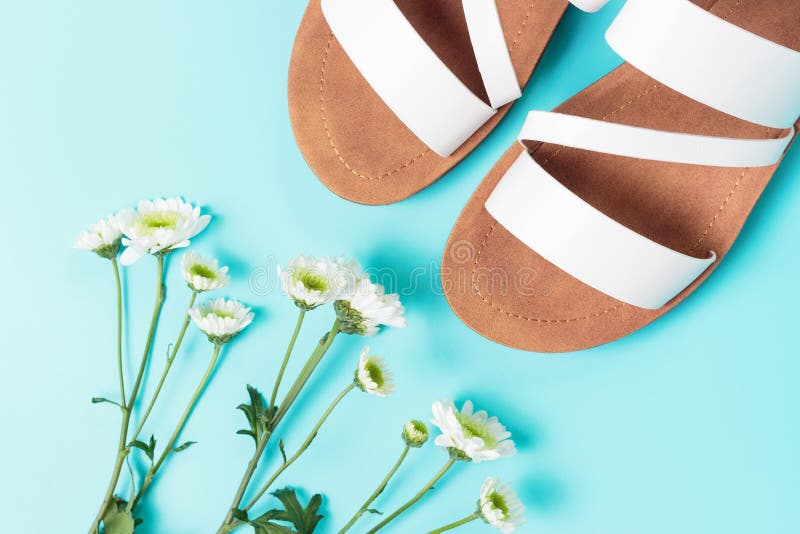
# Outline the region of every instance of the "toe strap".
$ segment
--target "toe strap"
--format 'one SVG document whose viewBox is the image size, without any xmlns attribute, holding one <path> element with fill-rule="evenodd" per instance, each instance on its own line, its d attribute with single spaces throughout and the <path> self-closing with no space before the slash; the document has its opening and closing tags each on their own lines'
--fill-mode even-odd
<svg viewBox="0 0 800 534">
<path fill-rule="evenodd" d="M 713 251 L 708 258 L 696 258 L 676 251 L 652 241 L 608 217 L 571 192 L 543 168 L 524 150 L 499 183 L 486 202 L 485 208 L 508 231 L 547 260 L 578 280 L 616 299 L 642 308 L 657 309 L 663 306 L 700 276 L 717 259 Z"/>
</svg>

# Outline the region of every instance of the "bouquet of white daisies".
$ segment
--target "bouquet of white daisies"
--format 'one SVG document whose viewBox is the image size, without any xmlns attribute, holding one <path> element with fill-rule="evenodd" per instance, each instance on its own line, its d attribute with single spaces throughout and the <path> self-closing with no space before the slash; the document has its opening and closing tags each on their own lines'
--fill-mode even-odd
<svg viewBox="0 0 800 534">
<path fill-rule="evenodd" d="M 92 225 L 78 237 L 75 245 L 111 262 L 116 292 L 116 352 L 119 399 L 96 397 L 91 402 L 113 404 L 121 411 L 119 434 L 110 481 L 88 533 L 93 534 L 131 534 L 143 520 L 138 507 L 168 458 L 196 444 L 178 441 L 194 407 L 213 374 L 223 348 L 252 323 L 255 314 L 238 300 L 219 298 L 196 303 L 199 294 L 222 289 L 230 283 L 228 268 L 191 250 L 184 252 L 179 264 L 188 289 L 188 307 L 155 387 L 146 402 L 140 399 L 164 300 L 166 258 L 178 249 L 189 247 L 191 240 L 208 226 L 211 217 L 178 197 L 140 202 L 136 209 L 125 209 Z M 297 320 L 267 400 L 255 387 L 247 386 L 248 402 L 238 406 L 249 425 L 238 432 L 254 440 L 254 453 L 247 463 L 241 480 L 216 532 L 223 534 L 249 525 L 258 534 L 313 533 L 322 517 L 318 512 L 323 498 L 317 493 L 303 506 L 294 490 L 287 487 L 270 492 L 282 505 L 259 512 L 255 510 L 281 474 L 302 456 L 334 409 L 354 390 L 382 398 L 395 391 L 395 383 L 384 359 L 365 347 L 356 360 L 353 380 L 336 396 L 295 452 L 288 457 L 282 440 L 277 445 L 284 460 L 272 475 L 259 484 L 253 475 L 291 407 L 340 333 L 372 337 L 384 326 L 405 327 L 404 309 L 397 294 L 386 293 L 382 285 L 373 283 L 354 260 L 298 256 L 278 271 L 282 290 L 298 308 Z M 447 462 L 424 488 L 367 532 L 376 533 L 417 503 L 455 464 L 493 460 L 515 454 L 515 447 L 505 426 L 482 411 L 475 411 L 468 400 L 458 411 L 452 401 L 434 402 L 432 423 L 441 431 L 434 443 L 447 451 Z M 209 340 L 211 355 L 206 370 L 165 444 L 142 434 L 180 349 L 190 323 L 194 324 Z M 156 264 L 155 300 L 144 349 L 133 376 L 127 378 L 123 342 L 124 308 L 120 266 L 126 267 L 149 255 Z M 509 487 L 489 477 L 482 486 L 475 510 L 465 517 L 430 532 L 440 533 L 479 519 L 507 534 L 523 523 L 523 506 Z M 281 399 L 280 389 L 306 314 L 329 305 L 333 308 L 333 321 Z M 411 451 L 427 443 L 430 431 L 423 421 L 411 419 L 402 427 L 403 450 L 387 474 L 339 532 L 348 532 L 365 514 L 377 512 L 373 506 Z M 136 473 L 129 459 L 137 450 L 147 458 L 147 468 Z M 130 478 L 130 494 L 122 497 L 116 493 L 125 470 Z M 251 499 L 244 501 L 245 494 L 257 487 Z"/>
</svg>

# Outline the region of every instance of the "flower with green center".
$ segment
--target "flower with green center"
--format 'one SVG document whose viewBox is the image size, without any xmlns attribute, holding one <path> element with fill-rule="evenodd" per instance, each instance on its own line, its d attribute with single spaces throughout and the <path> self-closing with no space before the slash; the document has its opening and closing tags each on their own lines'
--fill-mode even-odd
<svg viewBox="0 0 800 534">
<path fill-rule="evenodd" d="M 403 440 L 409 447 L 418 448 L 422 447 L 427 441 L 429 437 L 429 432 L 427 426 L 422 421 L 413 419 L 407 422 L 403 427 L 402 436 Z"/>
<path fill-rule="evenodd" d="M 499 479 L 488 477 L 483 484 L 480 491 L 480 497 L 478 503 L 478 513 L 483 520 L 504 534 L 510 534 L 518 527 L 525 523 L 524 516 L 525 508 L 508 483 L 502 485 Z"/>
<path fill-rule="evenodd" d="M 348 295 L 344 295 L 333 304 L 341 324 L 340 328 L 343 333 L 371 336 L 377 333 L 382 325 L 398 327 L 406 327 L 406 321 L 403 315 L 405 310 L 401 303 L 397 294 L 386 294 L 383 285 L 372 283 L 366 276 L 359 279 L 352 291 Z"/>
<path fill-rule="evenodd" d="M 80 234 L 74 243 L 74 247 L 79 249 L 91 251 L 100 256 L 107 259 L 114 259 L 119 252 L 122 235 L 121 222 L 130 216 L 131 209 L 125 209 L 119 213 L 108 217 L 90 225 L 88 229 Z"/>
<path fill-rule="evenodd" d="M 367 393 L 382 397 L 384 397 L 396 390 L 392 375 L 389 371 L 383 358 L 379 356 L 369 354 L 369 347 L 365 347 L 361 353 L 358 367 L 355 373 L 355 377 L 354 382 L 358 388 Z"/>
<path fill-rule="evenodd" d="M 352 287 L 360 269 L 357 263 L 340 258 L 319 258 L 301 255 L 290 260 L 285 269 L 278 268 L 282 291 L 294 301 L 295 305 L 304 310 L 308 311 L 333 301 L 348 287 Z"/>
<path fill-rule="evenodd" d="M 160 198 L 152 201 L 141 201 L 136 211 L 128 214 L 122 221 L 121 227 L 123 235 L 122 244 L 127 247 L 122 254 L 120 260 L 123 265 L 130 265 L 146 254 L 164 255 L 175 249 L 189 246 L 190 240 L 204 229 L 210 221 L 210 215 L 201 215 L 200 208 L 184 201 L 178 197 L 164 199 Z"/>
<path fill-rule="evenodd" d="M 216 259 L 209 259 L 190 251 L 184 254 L 181 263 L 182 273 L 184 278 L 191 289 L 198 293 L 222 288 L 228 285 L 231 278 L 227 275 L 228 267 L 226 266 L 220 268 Z"/>
<path fill-rule="evenodd" d="M 250 309 L 246 307 L 238 300 L 220 298 L 215 300 L 210 300 L 192 308 L 188 312 L 193 321 L 200 330 L 204 332 L 210 341 L 215 344 L 220 345 L 227 343 L 252 322 L 254 316 Z"/>
<path fill-rule="evenodd" d="M 431 422 L 441 430 L 442 434 L 436 437 L 435 444 L 447 449 L 454 459 L 466 461 L 479 462 L 513 455 L 517 452 L 514 443 L 510 438 L 511 435 L 496 417 L 489 417 L 485 411 L 478 411 L 473 413 L 473 405 L 471 401 L 466 401 L 459 412 L 451 400 L 435 402 L 432 407 L 433 415 Z"/>
</svg>

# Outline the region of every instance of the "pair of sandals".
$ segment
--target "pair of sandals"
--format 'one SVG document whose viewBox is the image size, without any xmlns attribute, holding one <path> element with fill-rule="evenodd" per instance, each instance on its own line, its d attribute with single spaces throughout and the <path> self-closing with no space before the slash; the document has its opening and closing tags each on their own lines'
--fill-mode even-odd
<svg viewBox="0 0 800 534">
<path fill-rule="evenodd" d="M 451 307 L 466 324 L 485 337 L 516 348 L 540 352 L 575 351 L 603 344 L 638 330 L 678 305 L 706 279 L 726 254 L 794 138 L 800 110 L 800 0 L 627 0 L 605 37 L 625 63 L 551 112 L 530 111 L 516 144 L 505 153 L 476 190 L 452 230 L 442 261 L 443 288 Z M 292 56 L 289 81 L 290 114 L 298 144 L 311 168 L 329 189 L 348 200 L 373 205 L 399 201 L 430 185 L 466 156 L 491 132 L 521 93 L 569 3 L 590 12 L 602 8 L 606 0 L 311 0 L 299 29 Z"/>
</svg>

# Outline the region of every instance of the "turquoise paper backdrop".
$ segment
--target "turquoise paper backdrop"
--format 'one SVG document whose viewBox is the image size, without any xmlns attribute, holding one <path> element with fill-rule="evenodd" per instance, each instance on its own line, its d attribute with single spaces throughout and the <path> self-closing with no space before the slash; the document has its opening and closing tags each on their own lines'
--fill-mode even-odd
<svg viewBox="0 0 800 534">
<path fill-rule="evenodd" d="M 386 331 L 366 342 L 389 359 L 400 389 L 387 400 L 353 394 L 334 414 L 304 458 L 279 481 L 326 494 L 323 534 L 337 531 L 401 452 L 400 427 L 408 417 L 430 418 L 430 402 L 440 398 L 471 399 L 502 419 L 514 434 L 521 453 L 511 460 L 459 466 L 420 506 L 386 531 L 415 534 L 464 516 L 473 509 L 480 483 L 489 474 L 512 480 L 528 508 L 529 524 L 520 531 L 547 534 L 797 533 L 800 529 L 800 446 L 797 321 L 800 208 L 800 146 L 790 152 L 727 259 L 708 282 L 673 313 L 624 340 L 586 352 L 566 355 L 535 355 L 504 348 L 483 339 L 459 322 L 438 290 L 437 265 L 449 230 L 472 191 L 514 138 L 529 108 L 550 109 L 619 63 L 602 36 L 621 1 L 592 16 L 570 8 L 523 98 L 486 142 L 444 179 L 407 201 L 388 207 L 359 207 L 330 194 L 310 172 L 295 145 L 287 114 L 286 77 L 292 42 L 306 3 L 268 0 L 206 1 L 6 0 L 0 4 L 0 176 L 3 184 L 2 351 L 0 378 L 0 531 L 17 534 L 84 533 L 100 502 L 113 459 L 120 415 L 113 407 L 88 403 L 93 395 L 115 397 L 113 277 L 108 263 L 70 247 L 75 237 L 88 223 L 141 199 L 175 194 L 202 205 L 215 219 L 193 246 L 230 264 L 235 284 L 225 292 L 254 306 L 255 326 L 231 345 L 182 437 L 200 444 L 171 459 L 146 500 L 144 534 L 202 534 L 212 532 L 223 516 L 253 446 L 248 438 L 233 434 L 245 421 L 235 406 L 246 399 L 246 382 L 268 391 L 295 319 L 294 307 L 261 276 L 294 254 L 352 254 L 368 266 L 392 270 L 407 307 L 408 329 Z M 349 381 L 363 338 L 339 339 L 299 404 L 284 439 L 293 451 L 333 396 Z M 165 440 L 210 357 L 209 344 L 192 328 L 148 431 Z M 151 307 L 155 263 L 147 258 L 124 272 L 132 321 L 126 346 L 138 359 Z M 414 453 L 377 506 L 390 511 L 416 491 L 446 459 L 440 449 L 430 446 Z M 188 298 L 175 256 L 169 263 L 169 289 L 150 372 L 158 374 Z M 331 319 L 330 308 L 310 314 L 297 353 L 308 352 Z M 492 532 L 475 522 L 459 532 Z M 275 453 L 260 474 L 276 466 Z"/>
</svg>

